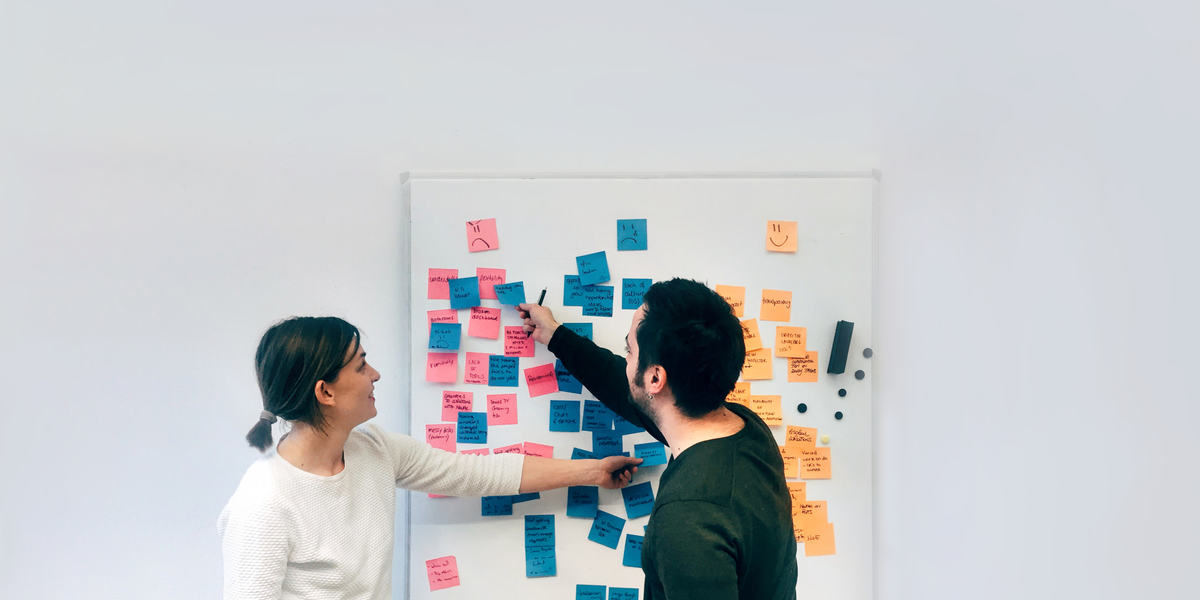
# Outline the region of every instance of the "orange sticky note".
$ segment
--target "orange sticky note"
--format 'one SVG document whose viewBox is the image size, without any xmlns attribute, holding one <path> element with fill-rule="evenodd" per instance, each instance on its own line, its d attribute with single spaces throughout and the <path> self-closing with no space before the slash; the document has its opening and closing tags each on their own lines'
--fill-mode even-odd
<svg viewBox="0 0 1200 600">
<path fill-rule="evenodd" d="M 806 482 L 801 481 L 799 482 L 786 482 L 792 502 L 793 512 L 795 512 L 798 505 L 806 501 Z"/>
<path fill-rule="evenodd" d="M 543 457 L 548 458 L 553 458 L 553 446 L 529 442 L 525 442 L 523 446 L 522 453 L 526 455 Z"/>
<path fill-rule="evenodd" d="M 818 378 L 818 351 L 806 351 L 803 356 L 791 358 L 788 358 L 788 382 L 817 382 Z"/>
<path fill-rule="evenodd" d="M 427 569 L 427 574 L 430 587 L 430 591 L 434 591 L 456 586 L 460 585 L 458 569 L 455 556 L 446 556 L 425 561 Z"/>
<path fill-rule="evenodd" d="M 792 292 L 788 291 L 763 289 L 762 292 L 762 300 L 759 318 L 764 321 L 790 321 L 790 314 L 792 298 Z"/>
<path fill-rule="evenodd" d="M 517 424 L 517 394 L 489 394 L 487 397 L 487 422 L 488 426 Z"/>
<path fill-rule="evenodd" d="M 785 445 L 797 452 L 803 450 L 810 451 L 815 449 L 815 444 L 817 433 L 817 429 L 789 425 L 786 430 Z"/>
<path fill-rule="evenodd" d="M 449 280 L 454 279 L 458 277 L 458 269 L 451 269 L 429 268 L 428 275 L 427 295 L 429 299 L 449 299 Z"/>
<path fill-rule="evenodd" d="M 818 501 L 810 501 L 806 500 L 797 506 L 793 506 L 794 518 L 807 527 L 818 524 L 828 522 L 827 506 L 827 502 L 822 500 Z"/>
<path fill-rule="evenodd" d="M 715 288 L 716 293 L 726 300 L 731 307 L 735 316 L 741 318 L 744 312 L 745 287 L 739 286 L 717 285 Z"/>
<path fill-rule="evenodd" d="M 782 446 L 780 450 L 783 462 L 784 478 L 797 478 L 799 475 L 799 457 L 794 449 L 790 449 L 786 446 Z"/>
<path fill-rule="evenodd" d="M 798 242 L 797 237 L 797 222 L 793 221 L 767 221 L 766 250 L 774 252 L 788 252 L 793 253 L 797 251 Z"/>
<path fill-rule="evenodd" d="M 523 328 L 518 326 L 504 326 L 504 356 L 529 357 L 535 356 L 535 348 L 533 338 L 527 335 Z"/>
<path fill-rule="evenodd" d="M 801 463 L 801 478 L 806 479 L 831 479 L 831 468 L 830 447 L 818 447 L 812 450 L 802 450 L 800 459 Z"/>
<path fill-rule="evenodd" d="M 832 555 L 836 554 L 834 539 L 833 523 L 825 522 L 806 529 L 804 536 L 805 556 L 811 556 Z"/>
<path fill-rule="evenodd" d="M 759 415 L 768 426 L 778 426 L 783 424 L 782 418 L 781 395 L 751 395 L 749 407 L 757 414 Z"/>
<path fill-rule="evenodd" d="M 426 430 L 426 441 L 430 446 L 451 452 L 454 452 L 456 448 L 456 424 L 452 423 L 445 424 L 429 424 L 425 426 Z"/>
<path fill-rule="evenodd" d="M 486 353 L 467 352 L 464 381 L 467 383 L 487 385 L 489 374 L 489 360 L 490 355 Z"/>
<path fill-rule="evenodd" d="M 760 348 L 760 349 L 746 352 L 743 368 L 741 375 L 743 380 L 768 380 L 772 378 L 772 357 L 770 348 Z"/>
<path fill-rule="evenodd" d="M 444 390 L 442 394 L 442 410 L 441 417 L 442 421 L 453 422 L 457 422 L 457 414 L 460 412 L 471 412 L 473 408 L 473 393 L 469 392 Z"/>
<path fill-rule="evenodd" d="M 490 308 L 477 306 L 470 309 L 470 316 L 468 330 L 468 336 L 492 339 L 499 339 L 501 312 L 500 308 Z"/>
<path fill-rule="evenodd" d="M 739 381 L 735 383 L 734 389 L 729 394 L 726 399 L 726 401 L 740 404 L 748 406 L 751 391 L 750 390 L 750 382 Z"/>
<path fill-rule="evenodd" d="M 480 267 L 476 269 L 481 299 L 498 299 L 494 287 L 496 284 L 505 284 L 506 273 L 506 269 L 488 268 L 484 268 Z"/>
<path fill-rule="evenodd" d="M 426 381 L 438 383 L 455 383 L 457 376 L 457 353 L 440 353 L 430 352 L 427 356 Z"/>
<path fill-rule="evenodd" d="M 803 356 L 806 352 L 806 327 L 777 326 L 775 340 L 775 357 L 796 357 Z"/>
<path fill-rule="evenodd" d="M 746 351 L 756 350 L 762 348 L 762 340 L 759 333 L 757 319 L 749 319 L 740 321 L 743 332 Z"/>
<path fill-rule="evenodd" d="M 495 250 L 499 248 L 498 234 L 495 218 L 478 220 L 466 222 L 466 229 L 468 246 L 469 252 L 478 252 L 482 251 Z"/>
</svg>

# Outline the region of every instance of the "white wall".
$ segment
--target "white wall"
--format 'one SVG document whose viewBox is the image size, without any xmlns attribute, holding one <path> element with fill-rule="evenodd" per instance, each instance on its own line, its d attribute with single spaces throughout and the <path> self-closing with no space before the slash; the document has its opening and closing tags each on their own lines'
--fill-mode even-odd
<svg viewBox="0 0 1200 600">
<path fill-rule="evenodd" d="M 881 600 L 940 598 L 1184 598 L 1197 560 L 1197 402 L 1188 381 L 1197 360 L 1196 189 L 1200 55 L 1195 2 L 914 2 L 910 3 L 712 2 L 357 2 L 51 3 L 10 0 L 0 6 L 0 180 L 5 384 L 0 439 L 5 475 L 0 498 L 0 598 L 212 598 L 220 588 L 215 516 L 254 454 L 240 439 L 259 411 L 251 358 L 258 334 L 275 319 L 295 313 L 334 313 L 362 326 L 379 370 L 382 424 L 404 429 L 401 251 L 397 174 L 404 170 L 768 170 L 877 166 L 882 170 L 877 329 L 877 595 Z"/>
</svg>

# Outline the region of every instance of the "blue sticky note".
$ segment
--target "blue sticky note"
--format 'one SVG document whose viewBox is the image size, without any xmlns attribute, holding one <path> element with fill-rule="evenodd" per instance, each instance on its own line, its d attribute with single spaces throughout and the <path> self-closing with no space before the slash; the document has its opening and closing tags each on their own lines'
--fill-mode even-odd
<svg viewBox="0 0 1200 600">
<path fill-rule="evenodd" d="M 643 467 L 648 466 L 663 465 L 667 463 L 665 447 L 661 442 L 649 442 L 634 445 L 634 457 L 642 458 L 643 462 L 639 466 Z"/>
<path fill-rule="evenodd" d="M 518 358 L 496 355 L 489 355 L 489 367 L 488 386 L 518 387 Z"/>
<path fill-rule="evenodd" d="M 606 600 L 607 588 L 603 585 L 593 585 L 577 584 L 576 589 L 576 596 L 575 600 Z"/>
<path fill-rule="evenodd" d="M 559 391 L 566 393 L 582 393 L 582 384 L 572 375 L 567 370 L 560 360 L 555 360 L 555 373 Z"/>
<path fill-rule="evenodd" d="M 613 428 L 618 434 L 623 436 L 631 434 L 644 432 L 645 430 L 620 416 L 614 413 L 613 418 Z"/>
<path fill-rule="evenodd" d="M 584 287 L 584 302 L 581 313 L 585 316 L 606 317 L 612 317 L 613 305 L 614 286 L 593 285 Z"/>
<path fill-rule="evenodd" d="M 428 349 L 451 350 L 459 350 L 461 335 L 461 324 L 457 323 L 432 323 L 430 327 L 429 345 Z"/>
<path fill-rule="evenodd" d="M 573 400 L 552 400 L 550 404 L 549 427 L 549 431 L 558 432 L 576 432 L 580 431 L 580 405 L 579 401 Z"/>
<path fill-rule="evenodd" d="M 504 284 L 497 284 L 494 287 L 499 303 L 505 305 L 515 305 L 527 302 L 523 282 L 518 281 Z"/>
<path fill-rule="evenodd" d="M 546 557 L 526 559 L 526 574 L 527 578 L 544 577 L 549 577 L 556 576 L 556 556 L 552 555 Z"/>
<path fill-rule="evenodd" d="M 581 336 L 591 340 L 593 339 L 593 323 L 562 323 L 563 326 Z M 581 303 L 582 301 L 582 295 L 581 297 Z"/>
<path fill-rule="evenodd" d="M 626 534 L 626 540 L 622 562 L 623 566 L 638 568 L 642 568 L 641 555 L 644 536 L 630 534 Z"/>
<path fill-rule="evenodd" d="M 598 510 L 587 539 L 616 550 L 626 520 L 601 510 Z"/>
<path fill-rule="evenodd" d="M 457 426 L 457 443 L 476 443 L 487 444 L 487 412 L 468 412 L 464 411 L 458 413 Z"/>
<path fill-rule="evenodd" d="M 647 250 L 647 219 L 619 219 L 617 222 L 617 247 L 618 251 L 632 251 Z"/>
<path fill-rule="evenodd" d="M 654 502 L 654 498 L 651 483 L 649 481 L 625 487 L 621 490 L 628 518 L 632 519 L 651 514 Z"/>
<path fill-rule="evenodd" d="M 471 277 L 469 278 L 461 278 L 449 280 L 449 284 L 451 308 L 456 309 L 470 308 L 481 304 L 478 277 Z"/>
<path fill-rule="evenodd" d="M 614 587 L 609 589 L 609 593 L 608 600 L 638 600 L 639 591 L 635 588 L 620 588 Z"/>
<path fill-rule="evenodd" d="M 631 278 L 624 278 L 622 281 L 622 309 L 631 310 L 635 310 L 641 306 L 643 302 L 643 296 L 653 283 L 653 279 Z"/>
<path fill-rule="evenodd" d="M 583 459 L 593 459 L 600 458 L 591 452 L 575 447 L 577 448 L 573 448 L 571 458 L 572 460 Z"/>
<path fill-rule="evenodd" d="M 604 251 L 594 253 L 580 256 L 576 258 L 580 286 L 590 286 L 608 281 L 610 278 L 606 254 Z"/>
<path fill-rule="evenodd" d="M 501 516 L 513 514 L 512 505 L 512 496 L 485 496 L 481 498 L 481 516 Z"/>
<path fill-rule="evenodd" d="M 608 431 L 612 430 L 613 419 L 616 415 L 599 401 L 589 400 L 585 400 L 584 404 L 583 421 L 581 429 L 584 431 Z"/>
<path fill-rule="evenodd" d="M 564 275 L 564 293 L 563 306 L 583 306 L 584 298 L 583 286 L 581 285 L 578 275 Z"/>
<path fill-rule="evenodd" d="M 614 431 L 592 431 L 593 441 L 593 453 L 602 458 L 612 456 L 621 455 L 623 448 L 622 437 Z"/>
<path fill-rule="evenodd" d="M 540 499 L 540 492 L 528 492 L 530 493 L 525 493 L 508 496 L 513 504 L 539 499 Z"/>
<path fill-rule="evenodd" d="M 567 492 L 567 517 L 595 518 L 598 508 L 598 487 L 594 486 L 570 486 Z"/>
<path fill-rule="evenodd" d="M 556 561 L 554 515 L 525 515 L 525 542 L 526 576 L 531 577 L 556 576 Z"/>
</svg>

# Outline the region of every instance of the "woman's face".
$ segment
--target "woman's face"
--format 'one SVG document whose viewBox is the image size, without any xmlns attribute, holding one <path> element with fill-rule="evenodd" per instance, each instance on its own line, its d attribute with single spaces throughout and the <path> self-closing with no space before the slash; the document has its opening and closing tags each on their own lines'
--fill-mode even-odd
<svg viewBox="0 0 1200 600">
<path fill-rule="evenodd" d="M 353 357 L 342 367 L 333 383 L 327 383 L 328 390 L 333 396 L 333 412 L 337 415 L 336 420 L 353 428 L 377 415 L 377 410 L 375 406 L 374 383 L 380 379 L 380 374 L 365 359 L 365 351 L 360 345 Z"/>
</svg>

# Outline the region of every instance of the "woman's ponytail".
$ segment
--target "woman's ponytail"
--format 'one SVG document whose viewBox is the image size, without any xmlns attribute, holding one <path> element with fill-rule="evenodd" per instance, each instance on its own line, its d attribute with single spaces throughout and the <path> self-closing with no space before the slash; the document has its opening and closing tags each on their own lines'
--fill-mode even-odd
<svg viewBox="0 0 1200 600">
<path fill-rule="evenodd" d="M 276 416 L 268 411 L 264 410 L 261 414 L 258 421 L 247 434 L 246 438 L 250 445 L 258 449 L 263 452 L 273 444 L 272 429 L 272 424 L 277 420 Z"/>
</svg>

